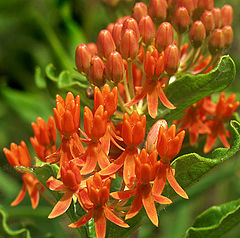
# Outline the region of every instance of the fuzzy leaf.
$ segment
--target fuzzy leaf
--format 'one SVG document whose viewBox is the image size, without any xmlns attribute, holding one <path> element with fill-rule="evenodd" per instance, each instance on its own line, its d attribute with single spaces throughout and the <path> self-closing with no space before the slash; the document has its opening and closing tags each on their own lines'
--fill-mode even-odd
<svg viewBox="0 0 240 238">
<path fill-rule="evenodd" d="M 189 228 L 186 232 L 184 238 L 204 238 L 206 237 L 211 238 L 220 237 L 230 230 L 235 226 L 240 223 L 240 199 L 238 200 L 223 204 L 219 206 L 214 206 L 208 209 L 196 218 L 196 219 L 192 227 Z"/>
</svg>

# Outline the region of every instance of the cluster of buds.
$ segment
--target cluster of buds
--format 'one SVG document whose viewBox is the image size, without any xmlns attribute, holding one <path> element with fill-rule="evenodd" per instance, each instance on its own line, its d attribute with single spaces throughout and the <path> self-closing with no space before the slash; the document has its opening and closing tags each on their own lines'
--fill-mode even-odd
<svg viewBox="0 0 240 238">
<path fill-rule="evenodd" d="M 191 146 L 195 145 L 197 142 L 200 134 L 206 136 L 206 142 L 204 148 L 204 153 L 208 153 L 213 147 L 218 137 L 226 148 L 231 148 L 226 138 L 230 137 L 230 133 L 226 128 L 225 130 L 225 125 L 233 115 L 233 114 L 240 105 L 239 101 L 235 101 L 237 95 L 232 94 L 226 99 L 225 93 L 222 92 L 219 98 L 219 100 L 216 104 L 211 101 L 211 97 L 207 97 L 194 104 L 190 107 L 186 109 L 182 118 L 174 123 L 180 125 L 179 131 L 188 129 L 189 133 L 190 142 Z"/>
<path fill-rule="evenodd" d="M 188 73 L 195 74 L 208 72 L 216 64 L 224 50 L 229 47 L 233 39 L 233 31 L 231 25 L 233 18 L 233 8 L 229 5 L 224 5 L 222 9 L 214 8 L 214 1 L 201 0 L 197 1 L 190 0 L 186 1 L 182 1 L 173 0 L 169 1 L 163 0 L 150 0 L 148 7 L 144 2 L 139 2 L 135 4 L 132 10 L 132 16 L 127 16 L 120 18 L 114 23 L 110 23 L 106 29 L 100 31 L 97 39 L 97 43 L 81 44 L 76 48 L 76 65 L 78 72 L 85 75 L 91 85 L 101 87 L 107 82 L 118 86 L 120 96 L 121 104 L 126 105 L 131 112 L 136 109 L 141 113 L 147 108 L 151 117 L 155 118 L 157 114 L 158 102 L 158 97 L 163 105 L 171 110 L 176 108 L 165 96 L 171 76 L 177 77 L 184 73 Z M 184 34 L 188 35 L 189 42 L 183 44 Z"/>
</svg>

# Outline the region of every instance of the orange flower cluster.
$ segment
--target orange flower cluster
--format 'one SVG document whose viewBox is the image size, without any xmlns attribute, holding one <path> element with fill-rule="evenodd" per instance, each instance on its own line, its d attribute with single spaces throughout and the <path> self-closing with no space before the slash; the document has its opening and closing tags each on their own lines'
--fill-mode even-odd
<svg viewBox="0 0 240 238">
<path fill-rule="evenodd" d="M 230 137 L 230 132 L 225 129 L 225 122 L 228 121 L 239 106 L 240 102 L 235 101 L 236 97 L 235 93 L 231 95 L 226 99 L 224 91 L 220 95 L 219 100 L 216 104 L 211 101 L 211 97 L 207 97 L 194 104 L 190 107 L 186 109 L 184 114 L 182 118 L 174 123 L 180 125 L 179 131 L 188 129 L 190 139 L 190 143 L 192 146 L 197 143 L 200 134 L 206 135 L 206 142 L 204 148 L 204 153 L 208 153 L 213 147 L 218 137 L 226 148 L 230 148 L 230 146 L 226 138 L 226 137 Z"/>
<path fill-rule="evenodd" d="M 143 112 L 148 108 L 149 115 L 153 118 L 157 117 L 158 98 L 164 106 L 170 109 L 175 109 L 175 106 L 167 99 L 166 94 L 170 78 L 174 79 L 178 77 L 183 73 L 197 74 L 210 71 L 223 53 L 225 49 L 229 47 L 233 39 L 233 31 L 231 25 L 233 18 L 233 8 L 229 5 L 225 5 L 220 9 L 214 7 L 214 1 L 202 0 L 150 0 L 148 7 L 144 2 L 139 2 L 135 4 L 132 10 L 132 16 L 127 16 L 120 18 L 114 23 L 110 23 L 106 29 L 100 31 L 96 43 L 81 44 L 76 48 L 75 61 L 78 72 L 86 76 L 90 84 L 100 87 L 108 81 L 118 86 L 120 94 L 118 102 L 125 106 L 124 111 L 131 112 L 136 109 Z M 188 34 L 189 42 L 182 43 L 185 34 Z"/>
</svg>

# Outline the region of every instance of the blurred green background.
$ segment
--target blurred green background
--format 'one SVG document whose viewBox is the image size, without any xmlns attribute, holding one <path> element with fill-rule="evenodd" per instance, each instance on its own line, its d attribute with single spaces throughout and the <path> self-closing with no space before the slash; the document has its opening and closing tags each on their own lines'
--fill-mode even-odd
<svg viewBox="0 0 240 238">
<path fill-rule="evenodd" d="M 0 149 L 0 206 L 8 215 L 11 226 L 16 229 L 23 226 L 29 228 L 35 237 L 74 237 L 74 232 L 69 233 L 68 228 L 61 228 L 67 226 L 68 222 L 63 219 L 55 219 L 61 222 L 50 221 L 46 218 L 52 208 L 42 200 L 35 213 L 31 208 L 28 196 L 19 206 L 12 208 L 10 204 L 18 193 L 21 185 L 19 180 L 20 176 L 9 166 L 5 157 L 2 152 L 2 147 L 8 147 L 11 142 L 19 144 L 22 139 L 29 145 L 29 151 L 33 151 L 28 139 L 32 135 L 31 122 L 36 120 L 37 116 L 47 119 L 51 115 L 55 100 L 54 95 L 58 90 L 54 85 L 50 84 L 51 91 L 45 88 L 45 83 L 46 74 L 45 69 L 48 64 L 53 64 L 57 74 L 66 69 L 71 77 L 76 77 L 74 59 L 76 45 L 82 43 L 95 42 L 99 31 L 117 18 L 129 12 L 134 1 L 124 1 L 116 7 L 112 8 L 96 0 L 10 0 L 0 0 Z M 143 238 L 151 236 L 165 238 L 181 238 L 188 227 L 192 225 L 195 217 L 209 207 L 240 198 L 240 161 L 238 155 L 213 171 L 196 185 L 187 191 L 191 199 L 186 201 L 180 200 L 160 213 L 160 225 L 157 229 L 149 222 L 139 229 L 135 236 Z M 215 2 L 215 6 L 221 7 L 225 4 L 232 4 L 234 11 L 234 41 L 228 52 L 235 61 L 237 73 L 234 83 L 228 88 L 228 92 L 236 92 L 240 101 L 240 58 L 240 30 L 239 26 L 240 18 L 239 0 L 233 0 L 227 1 L 219 0 Z M 240 225 L 222 237 L 229 238 L 238 238 L 240 233 Z M 78 78 L 79 82 L 84 84 L 82 78 Z"/>
</svg>

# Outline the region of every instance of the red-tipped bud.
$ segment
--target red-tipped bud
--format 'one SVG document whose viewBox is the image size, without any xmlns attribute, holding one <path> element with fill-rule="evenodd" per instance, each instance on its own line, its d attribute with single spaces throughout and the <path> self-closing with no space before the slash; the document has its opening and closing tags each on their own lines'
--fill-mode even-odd
<svg viewBox="0 0 240 238">
<path fill-rule="evenodd" d="M 96 44 L 91 42 L 92 43 L 90 43 L 87 45 L 89 50 L 92 55 L 93 56 L 97 54 L 98 53 L 97 49 L 97 45 Z"/>
<path fill-rule="evenodd" d="M 212 34 L 209 40 L 209 47 L 208 45 L 209 50 L 212 55 L 215 55 L 222 51 L 224 49 L 225 45 L 224 35 L 222 29 L 216 29 Z"/>
<path fill-rule="evenodd" d="M 128 18 L 124 21 L 121 34 L 123 38 L 123 36 L 124 34 L 127 29 L 129 29 L 133 30 L 136 35 L 137 39 L 139 39 L 140 35 L 140 34 L 137 21 L 133 18 Z"/>
<path fill-rule="evenodd" d="M 153 19 L 158 21 L 160 22 L 165 20 L 167 15 L 166 2 L 166 0 L 150 0 L 149 5 L 149 9 L 148 7 L 149 13 L 149 14 Z"/>
<path fill-rule="evenodd" d="M 163 51 L 168 45 L 173 43 L 174 38 L 174 34 L 173 29 L 171 24 L 167 22 L 163 22 L 159 27 L 156 34 L 155 45 L 155 46 L 159 52 Z"/>
<path fill-rule="evenodd" d="M 104 63 L 101 58 L 97 56 L 93 56 L 92 59 L 89 74 L 89 82 L 94 85 L 100 87 L 104 85 L 105 84 L 104 71 L 105 67 Z"/>
<path fill-rule="evenodd" d="M 107 29 L 112 35 L 113 26 L 114 28 L 114 23 L 110 23 L 107 27 Z"/>
<path fill-rule="evenodd" d="M 185 7 L 188 11 L 190 15 L 194 9 L 194 5 L 193 0 L 178 0 L 178 7 Z"/>
<path fill-rule="evenodd" d="M 219 8 L 215 8 L 213 9 L 212 10 L 212 11 L 214 19 L 215 24 L 215 28 L 220 28 L 222 24 L 222 20 L 221 11 Z"/>
<path fill-rule="evenodd" d="M 164 68 L 167 73 L 171 76 L 175 74 L 177 71 L 179 66 L 180 60 L 178 47 L 174 44 L 171 44 L 165 49 L 164 54 Z"/>
<path fill-rule="evenodd" d="M 232 27 L 228 25 L 229 26 L 224 26 L 222 29 L 224 37 L 225 45 L 226 48 L 230 46 L 233 40 L 233 35 L 234 35 Z"/>
<path fill-rule="evenodd" d="M 90 66 L 92 55 L 88 48 L 86 44 L 81 44 L 76 48 L 75 55 L 75 62 L 78 72 L 88 74 Z"/>
<path fill-rule="evenodd" d="M 150 16 L 143 16 L 140 21 L 139 23 L 139 27 L 140 33 L 142 37 L 142 42 L 146 45 L 150 45 L 152 42 L 155 36 L 155 26 Z"/>
<path fill-rule="evenodd" d="M 202 16 L 201 19 L 201 20 L 205 27 L 206 31 L 207 35 L 208 34 L 212 31 L 214 30 L 215 26 L 215 22 L 213 14 L 211 11 L 205 11 Z"/>
<path fill-rule="evenodd" d="M 97 43 L 98 53 L 100 57 L 102 57 L 107 58 L 110 53 L 115 50 L 116 50 L 116 47 L 111 34 L 108 30 L 101 30 L 99 34 L 97 39 Z"/>
<path fill-rule="evenodd" d="M 121 56 L 117 51 L 112 51 L 114 52 L 111 52 L 107 59 L 106 65 L 106 69 L 105 72 L 108 80 L 113 82 L 116 83 L 120 82 L 123 78 L 124 70 L 124 65 L 123 60 Z"/>
<path fill-rule="evenodd" d="M 222 20 L 222 24 L 223 26 L 230 25 L 232 24 L 233 18 L 233 9 L 231 5 L 224 5 L 221 10 Z"/>
<path fill-rule="evenodd" d="M 133 59 L 137 56 L 139 48 L 139 44 L 136 35 L 133 30 L 129 29 L 127 29 L 122 37 L 120 45 L 120 51 L 123 58 L 127 60 L 128 58 Z"/>
<path fill-rule="evenodd" d="M 139 2 L 135 4 L 132 11 L 132 17 L 136 19 L 137 21 L 138 23 L 142 17 L 147 15 L 148 14 L 148 10 L 146 4 L 142 2 Z"/>
<path fill-rule="evenodd" d="M 192 25 L 189 33 L 189 37 L 190 41 L 194 48 L 197 48 L 201 46 L 206 37 L 206 32 L 204 24 L 200 21 L 195 21 Z"/>
<path fill-rule="evenodd" d="M 112 35 L 114 41 L 117 49 L 119 49 L 120 48 L 121 36 L 122 29 L 123 25 L 122 23 L 116 23 L 113 28 Z"/>
<path fill-rule="evenodd" d="M 190 22 L 190 17 L 188 12 L 186 8 L 184 7 L 179 7 L 175 13 L 173 21 L 174 21 L 174 24 L 176 31 L 180 33 L 181 34 L 188 30 L 188 29 Z"/>
<path fill-rule="evenodd" d="M 214 0 L 198 0 L 198 8 L 204 10 L 212 10 L 214 7 Z"/>
</svg>

